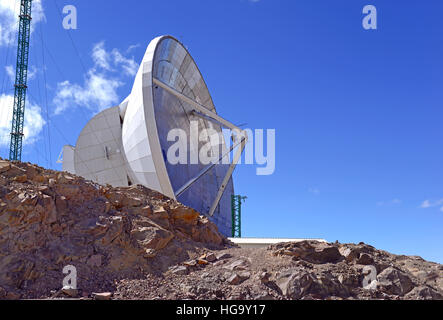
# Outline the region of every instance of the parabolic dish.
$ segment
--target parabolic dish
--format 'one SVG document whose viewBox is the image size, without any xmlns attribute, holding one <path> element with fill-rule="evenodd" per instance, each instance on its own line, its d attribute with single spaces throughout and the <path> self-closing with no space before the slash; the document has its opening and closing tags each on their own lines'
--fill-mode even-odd
<svg viewBox="0 0 443 320">
<path fill-rule="evenodd" d="M 181 43 L 171 36 L 161 36 L 151 41 L 136 76 L 131 93 L 119 106 L 107 109 L 95 116 L 85 127 L 80 135 L 75 148 L 65 146 L 64 169 L 103 184 L 108 183 L 114 186 L 123 186 L 139 184 L 158 191 L 185 204 L 210 217 L 224 235 L 230 236 L 232 227 L 231 206 L 231 196 L 235 193 L 231 176 L 233 167 L 228 164 L 219 164 L 211 166 L 201 162 L 191 163 L 191 159 L 195 159 L 201 149 L 211 141 L 211 136 L 200 136 L 194 146 L 189 140 L 195 134 L 199 134 L 207 129 L 213 129 L 220 138 L 219 142 L 210 144 L 210 153 L 221 155 L 230 152 L 223 138 L 221 122 L 225 126 L 230 124 L 217 115 L 211 96 L 203 78 L 195 62 L 187 50 Z M 168 141 L 168 134 L 175 129 L 180 129 L 187 134 L 187 163 L 171 164 L 167 157 L 168 151 L 178 140 Z M 183 192 L 179 193 L 186 184 L 190 184 Z M 206 110 L 210 116 L 205 116 Z"/>
</svg>

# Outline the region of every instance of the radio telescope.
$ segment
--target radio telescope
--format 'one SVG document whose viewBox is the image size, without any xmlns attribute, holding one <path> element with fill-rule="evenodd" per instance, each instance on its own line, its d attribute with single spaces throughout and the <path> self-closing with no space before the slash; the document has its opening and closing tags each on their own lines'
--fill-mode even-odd
<svg viewBox="0 0 443 320">
<path fill-rule="evenodd" d="M 230 237 L 232 224 L 231 209 L 231 197 L 234 193 L 232 174 L 247 142 L 247 135 L 234 125 L 217 115 L 216 109 L 204 80 L 195 62 L 185 47 L 177 40 L 170 36 L 161 36 L 150 42 L 136 76 L 131 93 L 121 104 L 105 110 L 93 117 L 82 130 L 75 147 L 66 145 L 63 150 L 63 170 L 79 175 L 96 182 L 116 186 L 143 185 L 195 209 L 215 222 L 221 233 Z M 178 129 L 187 136 L 186 149 L 187 163 L 172 164 L 168 159 L 168 149 L 178 141 L 167 141 L 170 131 Z M 191 160 L 198 158 L 200 149 L 209 146 L 209 154 L 221 155 L 216 160 L 208 164 Z M 195 143 L 190 142 L 192 137 L 201 132 L 215 132 L 219 138 L 217 143 L 213 143 L 213 135 L 204 137 L 200 134 Z M 223 128 L 234 130 L 231 141 L 225 142 L 222 132 Z M 229 162 L 225 161 L 231 153 L 235 155 Z"/>
</svg>

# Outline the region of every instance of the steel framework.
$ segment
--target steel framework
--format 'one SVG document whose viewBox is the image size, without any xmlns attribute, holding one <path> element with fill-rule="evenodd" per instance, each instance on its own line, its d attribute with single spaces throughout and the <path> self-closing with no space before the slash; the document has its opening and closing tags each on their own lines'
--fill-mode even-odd
<svg viewBox="0 0 443 320">
<path fill-rule="evenodd" d="M 10 149 L 9 159 L 12 161 L 21 161 L 23 137 L 24 117 L 26 97 L 27 85 L 29 50 L 31 28 L 31 14 L 32 0 L 20 0 L 21 2 L 20 6 L 19 25 L 18 37 L 17 54 L 14 100 L 13 111 Z"/>
<path fill-rule="evenodd" d="M 244 202 L 247 198 L 248 197 L 243 197 L 239 195 L 232 195 L 231 199 L 232 203 L 232 237 L 235 238 L 241 238 L 241 214 L 242 202 Z"/>
<path fill-rule="evenodd" d="M 197 112 L 196 114 L 201 114 L 227 128 L 231 129 L 236 135 L 235 140 L 228 153 L 232 152 L 238 146 L 237 150 L 234 154 L 233 159 L 218 191 L 215 199 L 209 211 L 209 216 L 213 216 L 229 181 L 237 164 L 238 163 L 248 141 L 248 137 L 247 133 L 228 121 L 211 111 L 206 107 L 188 97 L 156 78 L 153 78 L 153 83 L 158 86 L 177 97 L 179 99 L 189 104 L 195 108 Z M 200 178 L 215 166 L 215 163 L 207 167 L 199 174 L 175 192 L 176 197 L 183 193 L 185 191 Z M 223 154 L 220 158 L 220 160 L 224 158 L 228 154 Z"/>
</svg>

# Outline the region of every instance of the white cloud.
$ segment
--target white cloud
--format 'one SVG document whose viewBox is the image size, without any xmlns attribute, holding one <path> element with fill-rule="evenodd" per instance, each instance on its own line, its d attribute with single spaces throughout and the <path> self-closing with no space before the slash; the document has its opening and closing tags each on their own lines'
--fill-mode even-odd
<svg viewBox="0 0 443 320">
<path fill-rule="evenodd" d="M 117 68 L 122 68 L 124 73 L 129 76 L 134 76 L 137 71 L 139 66 L 133 58 L 128 58 L 123 55 L 119 50 L 115 48 L 111 52 L 106 51 L 104 41 L 95 44 L 92 51 L 92 58 L 94 62 L 95 66 L 103 69 L 107 71 L 118 72 Z M 131 50 L 135 46 L 130 46 L 127 51 L 127 52 Z"/>
<path fill-rule="evenodd" d="M 20 0 L 0 0 L 0 46 L 5 45 L 9 45 L 15 43 L 16 39 L 16 35 L 18 28 L 18 18 L 20 7 Z M 35 30 L 35 25 L 40 22 L 45 20 L 45 16 L 44 11 L 41 0 L 34 0 L 32 6 L 32 16 L 31 31 Z"/>
<path fill-rule="evenodd" d="M 119 50 L 114 48 L 111 52 L 106 51 L 104 40 L 94 45 L 92 53 L 92 58 L 94 62 L 95 66 L 103 69 L 107 71 L 116 71 L 115 67 L 116 68 L 121 67 L 126 75 L 133 76 L 135 75 L 138 69 L 138 65 L 133 58 L 128 58 L 123 55 Z M 134 47 L 130 46 L 127 51 L 132 47 Z M 111 66 L 112 63 L 114 67 Z"/>
<path fill-rule="evenodd" d="M 11 82 L 14 82 L 15 80 L 15 73 L 14 69 L 12 65 L 9 65 L 5 67 L 6 72 L 8 76 L 9 77 Z"/>
<path fill-rule="evenodd" d="M 46 21 L 46 19 L 44 11 L 42 4 L 42 0 L 33 0 L 32 13 L 32 23 L 36 24 L 37 23 L 42 21 Z"/>
<path fill-rule="evenodd" d="M 115 105 L 120 102 L 117 91 L 123 84 L 122 80 L 122 75 L 135 76 L 139 65 L 132 59 L 126 57 L 118 50 L 107 51 L 105 47 L 104 41 L 94 44 L 91 55 L 94 65 L 87 73 L 84 77 L 85 79 L 83 85 L 72 83 L 68 80 L 57 84 L 57 93 L 53 101 L 56 106 L 55 114 L 58 115 L 73 107 L 85 107 L 94 112 L 98 112 Z"/>
<path fill-rule="evenodd" d="M 425 200 L 420 206 L 420 208 L 426 209 L 434 207 L 440 207 L 440 211 L 442 211 L 443 213 L 443 199 L 439 199 L 435 201 L 427 200 Z"/>
<path fill-rule="evenodd" d="M 320 190 L 317 188 L 309 188 L 308 191 L 310 193 L 312 193 L 316 195 L 320 194 Z"/>
<path fill-rule="evenodd" d="M 13 11 L 15 11 L 14 10 L 18 4 L 18 2 L 14 0 L 0 0 L 0 11 L 6 10 Z"/>
<path fill-rule="evenodd" d="M 377 205 L 380 206 L 389 206 L 398 205 L 402 203 L 403 202 L 399 199 L 395 198 L 394 199 L 386 201 L 381 201 L 377 202 Z"/>
<path fill-rule="evenodd" d="M 112 54 L 114 59 L 114 63 L 117 65 L 121 65 L 121 66 L 126 74 L 126 75 L 133 76 L 136 74 L 139 66 L 138 63 L 135 62 L 133 58 L 131 59 L 125 57 L 116 49 L 112 49 Z"/>
<path fill-rule="evenodd" d="M 46 123 L 42 115 L 41 109 L 38 105 L 28 102 L 26 106 L 24 125 L 24 136 L 23 145 L 30 145 L 34 143 L 39 139 L 41 131 Z M 0 146 L 3 147 L 9 146 L 10 142 L 10 138 L 12 115 L 12 110 L 14 98 L 12 95 L 6 95 L 4 94 L 0 96 L 0 104 L 2 111 L 0 114 Z"/>
<path fill-rule="evenodd" d="M 35 66 L 30 66 L 30 69 L 29 67 L 27 78 L 29 80 L 27 81 L 32 80 L 36 77 L 38 70 Z"/>
<path fill-rule="evenodd" d="M 6 45 L 11 44 L 14 40 L 17 28 L 17 9 L 15 5 L 18 2 L 14 0 L 0 0 L 0 45 Z"/>
<path fill-rule="evenodd" d="M 426 200 L 422 203 L 421 208 L 427 208 L 431 207 L 431 204 L 429 200 Z"/>
<path fill-rule="evenodd" d="M 104 41 L 100 42 L 93 46 L 92 54 L 92 58 L 96 66 L 100 67 L 106 70 L 111 70 L 110 63 L 110 54 L 105 50 L 104 45 Z"/>
<path fill-rule="evenodd" d="M 134 50 L 135 49 L 141 46 L 139 45 L 141 44 L 136 44 L 134 45 L 130 45 L 126 51 L 127 54 Z"/>
<path fill-rule="evenodd" d="M 85 82 L 83 86 L 76 84 L 71 84 L 68 80 L 57 84 L 57 93 L 54 99 L 54 103 L 56 106 L 55 115 L 60 114 L 72 106 L 76 106 L 85 107 L 94 112 L 98 112 L 114 105 L 120 101 L 116 90 L 123 84 L 121 82 L 115 79 L 110 79 L 101 73 L 96 73 L 96 70 L 90 70 L 86 76 Z"/>
</svg>

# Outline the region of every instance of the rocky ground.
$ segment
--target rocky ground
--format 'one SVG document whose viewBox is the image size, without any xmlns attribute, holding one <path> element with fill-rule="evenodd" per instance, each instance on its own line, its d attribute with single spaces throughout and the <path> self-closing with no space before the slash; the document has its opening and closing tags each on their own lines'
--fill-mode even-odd
<svg viewBox="0 0 443 320">
<path fill-rule="evenodd" d="M 144 279 L 119 281 L 114 295 L 115 299 L 232 299 L 239 300 L 330 299 L 388 299 L 392 300 L 407 299 L 443 299 L 443 265 L 427 262 L 418 257 L 399 256 L 380 251 L 363 243 L 359 245 L 305 241 L 297 243 L 285 243 L 263 248 L 244 249 L 234 248 L 207 252 L 203 255 L 172 267 L 166 272 L 160 275 L 149 275 Z M 377 271 L 376 289 L 364 289 L 362 284 L 365 277 L 364 267 L 372 264 Z"/>
<path fill-rule="evenodd" d="M 144 187 L 116 188 L 101 186 L 72 175 L 48 170 L 26 163 L 11 163 L 0 159 L 0 299 L 177 299 L 436 299 L 443 299 L 443 265 L 425 261 L 419 257 L 400 256 L 381 251 L 362 243 L 357 245 L 309 241 L 273 245 L 268 248 L 252 249 L 238 248 L 220 235 L 215 225 L 195 211 Z M 77 290 L 63 288 L 64 268 L 70 265 L 77 269 Z"/>
</svg>

